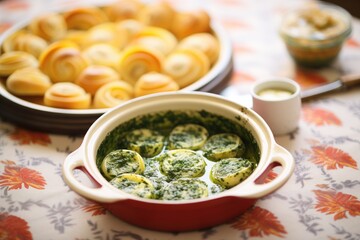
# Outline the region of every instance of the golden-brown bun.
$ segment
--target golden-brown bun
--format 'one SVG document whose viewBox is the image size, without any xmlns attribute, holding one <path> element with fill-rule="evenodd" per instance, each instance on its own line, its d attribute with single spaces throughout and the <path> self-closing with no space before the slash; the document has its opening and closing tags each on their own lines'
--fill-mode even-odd
<svg viewBox="0 0 360 240">
<path fill-rule="evenodd" d="M 70 109 L 85 109 L 90 107 L 91 101 L 91 95 L 89 94 L 83 89 L 79 86 L 73 83 L 67 82 L 60 82 L 54 84 L 45 92 L 44 99 L 44 105 L 52 107 Z"/>
<path fill-rule="evenodd" d="M 164 73 L 170 76 L 179 84 L 180 88 L 186 87 L 199 79 L 203 76 L 209 71 L 210 65 L 209 61 L 205 54 L 198 50 L 192 49 L 180 49 L 175 51 L 166 58 L 164 62 Z"/>
<path fill-rule="evenodd" d="M 119 49 L 123 49 L 128 42 L 128 33 L 126 29 L 120 28 L 117 27 L 117 24 L 111 22 L 107 22 L 95 26 L 91 28 L 87 31 L 86 40 L 82 43 L 86 46 L 91 46 L 92 44 L 101 43 L 106 43 L 112 45 L 117 48 Z"/>
<path fill-rule="evenodd" d="M 175 36 L 169 31 L 165 29 L 157 27 L 146 27 L 140 32 L 139 32 L 130 44 L 131 45 L 137 45 L 145 47 L 160 52 L 165 56 L 169 54 L 176 46 L 177 44 L 177 40 Z"/>
<path fill-rule="evenodd" d="M 124 19 L 126 20 L 116 22 L 116 28 L 118 32 L 124 33 L 125 31 L 125 36 L 123 36 L 127 39 L 127 43 L 128 43 L 140 32 L 144 29 L 145 25 L 139 21 L 135 19 Z"/>
<path fill-rule="evenodd" d="M 41 52 L 45 50 L 48 45 L 48 44 L 44 39 L 40 37 L 22 30 L 19 31 L 13 34 L 6 39 L 4 40 L 3 45 L 4 52 L 16 51 L 20 51 L 27 52 L 31 54 L 36 58 L 40 57 Z"/>
<path fill-rule="evenodd" d="M 20 69 L 28 67 L 37 67 L 38 65 L 38 61 L 34 56 L 29 53 L 21 51 L 13 51 L 2 54 L 0 57 L 0 76 L 8 76 L 10 75 L 17 70 Z"/>
<path fill-rule="evenodd" d="M 87 67 L 88 63 L 82 55 L 76 44 L 69 41 L 59 41 L 52 44 L 41 54 L 40 59 L 40 68 L 44 73 L 48 75 L 53 82 L 73 82 L 86 67 Z"/>
<path fill-rule="evenodd" d="M 95 94 L 96 91 L 103 85 L 109 82 L 119 80 L 119 76 L 117 72 L 113 69 L 109 67 L 98 65 L 91 65 L 86 68 L 83 71 L 75 81 L 75 83 L 79 85 L 81 87 L 87 92 L 91 94 Z"/>
<path fill-rule="evenodd" d="M 66 34 L 62 40 L 59 41 L 69 41 L 74 43 L 80 48 L 84 48 L 86 44 L 87 40 L 86 38 L 88 32 L 84 30 L 68 30 Z"/>
<path fill-rule="evenodd" d="M 171 29 L 172 31 L 178 39 L 183 39 L 183 38 L 195 33 L 205 32 L 209 32 L 210 30 L 210 18 L 208 14 L 204 11 L 200 10 L 184 12 L 179 12 L 175 15 Z"/>
<path fill-rule="evenodd" d="M 46 91 L 52 84 L 48 76 L 44 74 L 37 68 L 31 67 L 20 69 L 9 76 L 6 82 L 6 86 L 8 91 L 16 95 L 23 96 L 43 96 Z"/>
<path fill-rule="evenodd" d="M 141 10 L 138 15 L 138 19 L 145 24 L 151 26 L 159 27 L 170 30 L 172 25 L 173 19 L 175 14 L 175 10 L 173 9 L 171 5 L 165 2 L 155 2 L 147 4 L 145 7 L 144 6 Z"/>
<path fill-rule="evenodd" d="M 122 54 L 120 59 L 118 68 L 121 78 L 132 85 L 134 85 L 137 80 L 144 74 L 153 71 L 157 72 L 161 72 L 162 69 L 163 59 L 161 54 L 144 47 L 134 46 L 125 49 Z"/>
<path fill-rule="evenodd" d="M 179 90 L 179 85 L 170 77 L 164 74 L 154 72 L 150 72 L 143 75 L 142 75 L 136 83 L 134 89 L 135 93 L 135 97 L 137 97 L 154 93 L 163 92 L 175 91 Z"/>
<path fill-rule="evenodd" d="M 134 19 L 137 17 L 138 13 L 143 6 L 144 6 L 142 2 L 137 0 L 119 0 L 105 8 L 105 11 L 111 21 L 121 21 L 127 19 Z"/>
<path fill-rule="evenodd" d="M 187 48 L 200 50 L 201 51 L 207 56 L 210 62 L 210 64 L 212 64 L 217 60 L 220 50 L 219 42 L 215 36 L 209 33 L 196 33 L 198 34 L 193 34 L 185 38 L 179 43 L 178 48 L 181 49 Z"/>
<path fill-rule="evenodd" d="M 91 46 L 87 48 L 82 51 L 83 55 L 89 63 L 89 64 L 98 65 L 102 65 L 114 68 L 115 70 L 120 58 L 120 51 L 113 46 L 108 44 L 103 43 L 99 43 Z"/>
<path fill-rule="evenodd" d="M 64 18 L 66 22 L 68 29 L 87 30 L 94 26 L 105 22 L 108 21 L 108 17 L 106 15 L 100 8 L 96 7 L 84 7 L 82 8 L 78 8 L 68 11 L 64 13 Z"/>
<path fill-rule="evenodd" d="M 31 31 L 33 33 L 50 42 L 52 42 L 60 39 L 64 37 L 67 31 L 67 26 L 64 18 L 63 15 L 56 13 L 48 13 L 35 18 L 30 22 L 29 28 Z"/>
<path fill-rule="evenodd" d="M 118 80 L 120 81 L 116 81 L 110 82 L 100 87 L 95 94 L 94 99 L 94 107 L 97 108 L 109 108 L 114 107 L 132 98 L 133 98 L 133 88 L 131 85 L 124 81 Z"/>
</svg>

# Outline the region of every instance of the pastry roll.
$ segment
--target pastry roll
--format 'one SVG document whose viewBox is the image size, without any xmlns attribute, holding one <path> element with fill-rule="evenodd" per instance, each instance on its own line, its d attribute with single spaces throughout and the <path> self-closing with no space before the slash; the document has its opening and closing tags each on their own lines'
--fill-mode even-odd
<svg viewBox="0 0 360 240">
<path fill-rule="evenodd" d="M 165 29 L 170 30 L 173 20 L 175 14 L 175 10 L 171 7 L 171 5 L 165 2 L 155 2 L 147 4 L 144 8 L 142 8 L 138 15 L 138 19 L 145 24 L 151 26 L 160 27 Z"/>
<path fill-rule="evenodd" d="M 100 43 L 106 43 L 112 45 L 117 48 L 119 49 L 123 49 L 128 42 L 128 38 L 126 29 L 120 28 L 119 29 L 115 23 L 106 22 L 108 23 L 103 23 L 98 25 L 91 28 L 87 31 L 86 40 L 84 43 L 85 46 L 89 46 L 93 44 Z"/>
<path fill-rule="evenodd" d="M 38 58 L 40 55 L 48 45 L 46 41 L 42 38 L 33 34 L 25 32 L 26 31 L 19 31 L 7 38 L 3 43 L 3 48 L 5 52 L 16 51 L 22 51 L 27 52 L 31 54 L 35 57 Z"/>
<path fill-rule="evenodd" d="M 100 8 L 96 7 L 86 7 L 82 8 L 78 8 L 68 11 L 64 13 L 64 18 L 66 22 L 67 26 L 68 29 L 87 30 L 94 26 L 104 22 L 108 21 L 108 18 L 106 14 Z"/>
<path fill-rule="evenodd" d="M 175 91 L 179 90 L 179 85 L 170 77 L 164 74 L 154 72 L 150 72 L 143 75 L 142 75 L 136 83 L 134 89 L 135 93 L 135 97 L 137 97 L 154 93 L 163 92 Z"/>
<path fill-rule="evenodd" d="M 132 85 L 134 85 L 137 80 L 144 74 L 153 71 L 157 72 L 161 72 L 163 60 L 162 55 L 156 52 L 144 47 L 137 46 L 133 46 L 125 49 L 121 55 L 118 68 L 120 73 L 121 78 Z"/>
<path fill-rule="evenodd" d="M 52 107 L 70 109 L 86 109 L 90 107 L 91 101 L 91 95 L 87 93 L 84 89 L 77 85 L 73 83 L 69 82 L 59 82 L 61 83 L 56 83 L 51 86 L 45 93 L 44 98 L 44 105 Z"/>
<path fill-rule="evenodd" d="M 127 33 L 125 35 L 126 37 L 128 42 L 129 42 L 140 32 L 145 28 L 145 25 L 139 21 L 135 19 L 126 19 L 122 21 L 117 21 L 119 22 L 115 23 L 118 31 L 123 33 L 123 32 Z"/>
<path fill-rule="evenodd" d="M 82 71 L 82 72 L 79 76 L 75 81 L 76 85 L 77 84 L 81 87 L 87 92 L 93 95 L 101 86 L 109 82 L 119 80 L 119 76 L 117 72 L 113 69 L 109 67 L 98 65 L 90 65 Z"/>
<path fill-rule="evenodd" d="M 213 64 L 217 59 L 219 54 L 220 48 L 219 43 L 216 37 L 213 35 L 209 33 L 196 33 L 198 34 L 193 34 L 185 38 L 179 43 L 178 48 L 181 49 L 185 48 L 196 49 L 202 51 L 208 58 L 210 62 L 210 64 Z"/>
<path fill-rule="evenodd" d="M 7 78 L 6 82 L 6 86 L 9 92 L 19 96 L 43 96 L 46 91 L 52 84 L 48 76 L 43 73 L 37 68 L 31 67 L 23 68 L 16 71 Z"/>
<path fill-rule="evenodd" d="M 100 87 L 95 94 L 94 99 L 94 107 L 97 108 L 109 108 L 114 107 L 132 98 L 133 98 L 134 91 L 132 86 L 128 83 L 124 81 L 118 80 L 120 81 L 116 81 L 110 82 Z"/>
<path fill-rule="evenodd" d="M 51 42 L 61 39 L 64 37 L 67 31 L 67 25 L 63 16 L 63 15 L 56 13 L 48 13 L 35 18 L 31 22 L 29 26 L 30 31 L 35 34 L 48 41 Z"/>
<path fill-rule="evenodd" d="M 137 0 L 119 0 L 105 8 L 105 11 L 111 21 L 121 21 L 127 19 L 134 19 L 137 17 L 138 13 L 143 6 L 144 6 L 142 2 Z"/>
<path fill-rule="evenodd" d="M 171 29 L 172 31 L 178 39 L 183 39 L 183 38 L 195 33 L 205 32 L 209 32 L 210 30 L 210 17 L 205 11 L 201 10 L 194 11 L 196 10 L 193 11 L 183 12 L 179 12 L 175 15 Z"/>
<path fill-rule="evenodd" d="M 180 88 L 186 87 L 199 79 L 203 76 L 209 71 L 210 65 L 209 61 L 205 54 L 198 50 L 192 49 L 180 49 L 175 51 L 166 58 L 164 62 L 164 73 L 170 76 L 179 84 Z"/>
<path fill-rule="evenodd" d="M 84 30 L 69 30 L 61 41 L 69 41 L 75 43 L 78 47 L 83 48 L 85 47 L 87 40 L 87 34 L 88 32 Z"/>
<path fill-rule="evenodd" d="M 48 75 L 53 82 L 73 82 L 86 67 L 87 67 L 88 63 L 82 55 L 76 44 L 69 41 L 59 41 L 52 44 L 41 54 L 40 59 L 40 68 L 44 73 Z"/>
<path fill-rule="evenodd" d="M 21 51 L 12 51 L 2 54 L 0 57 L 0 76 L 8 76 L 10 75 L 17 70 L 20 69 L 28 67 L 37 67 L 39 63 L 38 62 L 38 61 L 34 56 L 29 53 Z"/>
<path fill-rule="evenodd" d="M 120 57 L 120 51 L 113 46 L 105 43 L 99 43 L 91 46 L 83 50 L 82 54 L 90 64 L 97 65 L 102 65 L 110 67 L 115 68 L 119 61 Z"/>
<path fill-rule="evenodd" d="M 177 40 L 175 36 L 169 31 L 165 29 L 157 27 L 147 27 L 142 30 L 142 31 L 138 33 L 134 39 L 130 44 L 131 45 L 138 45 L 146 47 L 162 53 L 165 56 L 169 54 L 176 46 L 177 44 Z"/>
</svg>

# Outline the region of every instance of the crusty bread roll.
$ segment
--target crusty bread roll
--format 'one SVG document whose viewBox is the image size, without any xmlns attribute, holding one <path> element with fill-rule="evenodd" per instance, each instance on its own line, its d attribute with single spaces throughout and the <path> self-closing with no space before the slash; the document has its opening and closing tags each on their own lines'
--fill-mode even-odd
<svg viewBox="0 0 360 240">
<path fill-rule="evenodd" d="M 70 109 L 86 109 L 90 107 L 91 103 L 91 95 L 89 94 L 83 89 L 79 86 L 73 83 L 69 82 L 60 82 L 54 84 L 45 92 L 44 99 L 44 105 L 52 107 Z"/>
<path fill-rule="evenodd" d="M 56 13 L 46 13 L 48 14 L 43 14 L 37 17 L 32 20 L 29 26 L 29 28 L 31 32 L 48 41 L 51 42 L 61 39 L 64 37 L 67 31 L 67 25 L 64 18 L 62 14 Z"/>
<path fill-rule="evenodd" d="M 203 76 L 209 71 L 210 65 L 209 61 L 205 54 L 198 50 L 192 49 L 178 49 L 172 53 L 165 59 L 164 64 L 164 68 L 163 72 L 173 78 L 178 84 L 182 88 L 187 86 L 191 84 L 199 79 Z"/>
<path fill-rule="evenodd" d="M 38 62 L 38 61 L 34 56 L 29 53 L 21 51 L 13 51 L 2 54 L 0 57 L 0 76 L 8 76 L 10 75 L 17 70 L 28 67 L 37 67 L 39 63 Z"/>
<path fill-rule="evenodd" d="M 120 73 L 121 78 L 132 85 L 134 85 L 137 80 L 145 73 L 153 71 L 157 72 L 161 72 L 163 62 L 163 58 L 161 54 L 150 49 L 144 47 L 136 46 L 125 48 L 120 59 L 118 68 Z"/>
<path fill-rule="evenodd" d="M 182 39 L 192 34 L 204 32 L 209 32 L 211 28 L 210 27 L 210 18 L 206 11 L 200 10 L 192 10 L 194 11 L 189 11 L 177 12 L 175 15 L 172 25 L 171 30 L 175 35 L 178 39 Z"/>
<path fill-rule="evenodd" d="M 116 81 L 110 82 L 100 87 L 95 94 L 94 99 L 94 108 L 109 108 L 114 107 L 134 97 L 134 90 L 132 86 L 128 83 L 124 81 L 118 80 L 120 81 Z"/>
<path fill-rule="evenodd" d="M 114 81 L 119 80 L 119 76 L 117 72 L 113 69 L 109 67 L 98 65 L 90 65 L 81 72 L 81 73 L 75 81 L 75 83 L 81 87 L 87 92 L 93 95 L 94 95 L 99 88 L 106 83 Z"/>
<path fill-rule="evenodd" d="M 155 72 L 152 72 L 142 75 L 136 83 L 134 88 L 135 96 L 136 97 L 137 97 L 154 93 L 163 92 L 175 91 L 179 90 L 179 85 L 170 77 L 164 74 L 159 73 Z"/>
<path fill-rule="evenodd" d="M 52 44 L 41 54 L 40 59 L 40 68 L 44 73 L 48 75 L 53 82 L 74 82 L 81 72 L 88 66 L 88 62 L 86 60 L 82 55 L 76 44 L 69 41 L 59 41 Z"/>
<path fill-rule="evenodd" d="M 19 96 L 43 96 L 46 91 L 52 84 L 48 76 L 43 73 L 37 68 L 31 67 L 27 67 L 29 68 L 24 68 L 17 70 L 9 76 L 6 82 L 6 86 L 9 92 Z"/>
<path fill-rule="evenodd" d="M 179 42 L 178 47 L 180 49 L 188 48 L 192 49 L 196 49 L 202 51 L 208 58 L 210 62 L 210 64 L 213 64 L 218 58 L 220 50 L 219 42 L 215 36 L 209 33 L 196 33 L 198 34 L 193 34 L 185 38 Z"/>
</svg>

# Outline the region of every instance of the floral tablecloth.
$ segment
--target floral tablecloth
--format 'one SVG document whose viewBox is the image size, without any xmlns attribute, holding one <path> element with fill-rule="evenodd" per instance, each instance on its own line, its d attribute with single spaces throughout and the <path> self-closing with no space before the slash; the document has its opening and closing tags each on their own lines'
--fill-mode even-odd
<svg viewBox="0 0 360 240">
<path fill-rule="evenodd" d="M 11 123 L 0 120 L 0 239 L 132 239 L 136 240 L 185 239 L 207 239 L 212 240 L 247 239 L 360 239 L 360 150 L 360 88 L 354 88 L 347 91 L 329 95 L 303 103 L 301 120 L 298 129 L 295 133 L 275 138 L 277 142 L 289 150 L 294 156 L 296 163 L 295 171 L 287 183 L 275 193 L 258 200 L 254 207 L 250 209 L 236 219 L 219 226 L 194 232 L 178 233 L 155 232 L 130 225 L 116 218 L 100 206 L 79 196 L 64 183 L 61 172 L 62 164 L 66 156 L 80 146 L 82 140 L 81 136 L 58 135 L 21 128 Z M 289 57 L 276 29 L 281 14 L 291 5 L 300 2 L 295 0 L 272 0 L 262 1 L 240 0 L 218 0 L 178 1 L 172 0 L 172 4 L 180 6 L 194 5 L 205 8 L 210 12 L 215 20 L 221 22 L 227 30 L 233 42 L 234 56 L 234 72 L 228 86 L 220 93 L 233 100 L 246 103 L 246 95 L 254 82 L 272 76 L 283 76 L 292 78 L 299 82 L 304 89 L 333 80 L 340 75 L 359 71 L 360 61 L 360 24 L 357 19 L 353 19 L 354 29 L 351 38 L 347 41 L 338 61 L 331 66 L 320 70 L 307 70 L 296 67 Z M 67 0 L 8 0 L 0 2 L 0 32 L 5 30 L 26 15 L 31 15 L 52 5 L 71 5 L 74 1 Z"/>
</svg>

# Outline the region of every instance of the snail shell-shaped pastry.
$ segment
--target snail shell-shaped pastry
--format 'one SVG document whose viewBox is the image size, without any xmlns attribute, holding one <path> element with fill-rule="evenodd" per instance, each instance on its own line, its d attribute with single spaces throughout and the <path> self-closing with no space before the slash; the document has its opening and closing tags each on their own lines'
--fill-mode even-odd
<svg viewBox="0 0 360 240">
<path fill-rule="evenodd" d="M 216 37 L 213 35 L 209 33 L 196 33 L 198 34 L 193 34 L 185 38 L 179 43 L 178 48 L 181 49 L 185 48 L 196 49 L 202 51 L 208 58 L 210 62 L 210 64 L 213 64 L 217 59 L 219 54 L 220 48 L 219 43 Z"/>
<path fill-rule="evenodd" d="M 46 91 L 52 84 L 48 76 L 43 73 L 37 68 L 30 67 L 26 68 L 20 69 L 11 74 L 6 81 L 6 86 L 9 91 L 10 92 L 16 95 L 23 96 L 43 96 Z"/>
<path fill-rule="evenodd" d="M 177 44 L 177 40 L 175 36 L 169 31 L 165 29 L 157 27 L 147 27 L 137 34 L 135 38 L 130 44 L 133 45 L 138 45 L 153 49 L 153 50 L 161 52 L 164 56 L 168 55 L 176 46 Z"/>
<path fill-rule="evenodd" d="M 133 98 L 133 93 L 134 91 L 132 86 L 126 82 L 124 81 L 118 80 L 120 81 L 116 81 L 110 82 L 100 87 L 95 94 L 94 99 L 94 107 L 97 108 L 109 108 L 114 107 L 132 98 Z"/>
<path fill-rule="evenodd" d="M 126 29 L 120 28 L 119 29 L 115 23 L 106 22 L 108 23 L 103 23 L 93 27 L 92 28 L 88 30 L 88 32 L 86 36 L 85 46 L 87 46 L 98 43 L 106 43 L 112 45 L 117 48 L 120 49 L 124 48 L 125 46 L 128 42 L 128 38 Z"/>
<path fill-rule="evenodd" d="M 138 19 L 145 24 L 151 26 L 159 27 L 170 30 L 175 12 L 173 8 L 168 3 L 164 2 L 156 2 L 148 4 L 143 8 L 142 8 L 138 15 Z"/>
<path fill-rule="evenodd" d="M 96 7 L 86 7 L 82 8 L 77 8 L 64 13 L 64 18 L 67 24 L 68 29 L 87 30 L 94 26 L 104 22 L 108 21 L 108 18 L 106 14 L 100 8 Z"/>
<path fill-rule="evenodd" d="M 49 13 L 40 16 L 32 20 L 29 26 L 30 31 L 33 33 L 50 42 L 52 42 L 63 38 L 65 35 L 67 31 L 67 25 L 63 16 L 63 15 L 56 13 Z"/>
<path fill-rule="evenodd" d="M 95 44 L 83 50 L 83 55 L 90 64 L 98 65 L 102 65 L 115 68 L 119 61 L 120 57 L 120 53 L 114 46 L 104 43 L 98 43 L 100 44 Z"/>
<path fill-rule="evenodd" d="M 210 65 L 209 61 L 205 54 L 197 50 L 191 49 L 179 49 L 170 54 L 164 61 L 164 67 L 163 72 L 171 77 L 179 84 L 180 88 L 182 88 L 191 84 L 199 79 L 203 76 L 209 71 Z"/>
<path fill-rule="evenodd" d="M 119 0 L 121 1 L 117 1 L 114 3 L 105 8 L 105 11 L 111 21 L 121 21 L 127 19 L 134 19 L 137 17 L 138 13 L 143 6 L 145 6 L 140 2 L 142 1 L 134 0 Z"/>
<path fill-rule="evenodd" d="M 175 15 L 171 29 L 172 31 L 178 39 L 181 39 L 195 33 L 205 32 L 209 32 L 210 30 L 210 17 L 205 11 L 201 10 L 194 11 L 196 10 L 192 11 L 184 12 L 179 12 Z"/>
<path fill-rule="evenodd" d="M 143 75 L 142 75 L 136 83 L 134 88 L 135 90 L 135 95 L 136 97 L 150 94 L 160 92 L 176 91 L 179 90 L 179 85 L 170 77 L 166 75 L 159 73 L 154 72 L 150 72 Z"/>
<path fill-rule="evenodd" d="M 126 33 L 124 37 L 126 37 L 129 43 L 135 36 L 145 28 L 145 25 L 139 21 L 135 19 L 125 19 L 125 20 L 115 23 L 116 25 L 117 31 L 121 32 L 125 32 L 123 31 L 124 29 Z"/>
<path fill-rule="evenodd" d="M 161 72 L 162 68 L 162 64 L 163 60 L 162 55 L 157 52 L 151 50 L 144 47 L 136 46 L 125 48 L 120 59 L 118 70 L 119 69 L 120 74 L 121 78 L 131 84 L 134 85 L 136 82 L 143 74 L 154 71 L 157 72 Z"/>
<path fill-rule="evenodd" d="M 44 96 L 44 105 L 52 107 L 70 109 L 86 109 L 90 107 L 91 101 L 91 95 L 89 94 L 83 89 L 79 86 L 73 83 L 69 82 L 59 82 L 61 83 L 56 83 L 51 86 L 46 92 Z"/>
<path fill-rule="evenodd" d="M 113 69 L 109 67 L 98 65 L 91 65 L 86 68 L 83 71 L 75 81 L 75 83 L 82 87 L 87 92 L 91 94 L 95 94 L 96 91 L 103 85 L 109 82 L 115 81 L 120 79 L 119 78 L 118 73 Z"/>
<path fill-rule="evenodd" d="M 0 76 L 8 76 L 10 75 L 17 70 L 28 67 L 37 67 L 38 65 L 38 61 L 34 56 L 29 53 L 21 51 L 12 51 L 2 54 L 0 57 Z"/>
<path fill-rule="evenodd" d="M 86 40 L 88 31 L 78 30 L 69 30 L 61 41 L 69 41 L 74 43 L 81 48 L 82 48 L 86 45 L 87 39 Z"/>
<path fill-rule="evenodd" d="M 44 51 L 40 57 L 40 68 L 44 73 L 48 75 L 53 82 L 73 82 L 79 75 L 88 64 L 84 57 L 82 55 L 76 44 L 69 41 L 59 41 L 52 44 Z"/>
<path fill-rule="evenodd" d="M 3 44 L 3 48 L 5 52 L 16 51 L 22 51 L 27 52 L 33 55 L 34 57 L 38 58 L 43 51 L 45 50 L 48 45 L 48 43 L 42 38 L 33 34 L 25 32 L 26 31 L 19 31 L 9 37 L 5 40 Z"/>
</svg>

